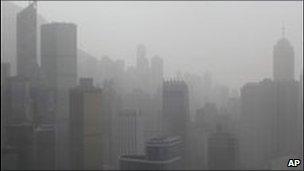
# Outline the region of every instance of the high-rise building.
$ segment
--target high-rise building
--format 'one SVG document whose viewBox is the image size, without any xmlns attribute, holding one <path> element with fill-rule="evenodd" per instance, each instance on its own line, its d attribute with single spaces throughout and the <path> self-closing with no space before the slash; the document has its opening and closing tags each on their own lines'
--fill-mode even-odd
<svg viewBox="0 0 304 171">
<path fill-rule="evenodd" d="M 190 122 L 189 101 L 189 97 L 188 88 L 187 84 L 183 81 L 177 80 L 171 81 L 165 81 L 163 84 L 163 103 L 162 110 L 163 114 L 162 133 L 167 136 L 180 136 L 182 141 L 182 145 L 183 147 L 181 151 L 182 163 L 182 168 L 186 168 L 185 167 L 189 161 L 189 156 L 190 152 L 188 140 L 188 126 Z"/>
<path fill-rule="evenodd" d="M 266 169 L 268 164 L 265 162 L 272 158 L 272 154 L 275 149 L 274 145 L 276 141 L 275 132 L 275 117 L 276 113 L 275 94 L 275 89 L 273 83 L 270 79 L 266 79 L 259 83 L 248 83 L 242 87 L 241 92 L 241 106 L 240 127 L 240 164 L 242 167 L 242 169 Z"/>
<path fill-rule="evenodd" d="M 175 136 L 181 136 L 183 142 L 184 140 L 185 142 L 187 129 L 187 124 L 190 118 L 189 113 L 189 99 L 188 88 L 187 84 L 183 81 L 174 80 L 172 81 L 165 81 L 163 84 L 163 126 L 162 124 L 163 129 L 163 133 L 168 135 Z"/>
<path fill-rule="evenodd" d="M 8 103 L 6 93 L 7 85 L 7 78 L 11 77 L 10 76 L 10 63 L 1 63 L 1 148 L 4 147 L 4 143 L 6 139 L 6 133 L 5 126 L 7 122 L 6 121 L 8 112 L 7 109 L 7 105 Z"/>
<path fill-rule="evenodd" d="M 146 57 L 146 47 L 142 44 L 141 44 L 137 46 L 137 67 L 139 70 L 143 70 L 148 69 L 149 65 L 149 62 L 147 58 Z"/>
<path fill-rule="evenodd" d="M 34 78 L 37 73 L 38 68 L 37 57 L 37 12 L 36 3 L 34 2 L 17 14 L 17 25 L 16 40 L 17 44 L 16 49 L 17 47 L 17 74 L 20 76 L 26 77 L 31 80 Z"/>
<path fill-rule="evenodd" d="M 124 155 L 120 156 L 119 160 L 120 164 L 120 169 L 123 170 L 169 170 L 180 169 L 181 151 L 182 146 L 181 145 L 181 138 L 177 136 L 175 137 L 163 137 L 153 138 L 145 143 L 145 155 Z"/>
<path fill-rule="evenodd" d="M 153 93 L 156 93 L 157 89 L 160 88 L 161 88 L 163 80 L 163 62 L 162 58 L 161 58 L 157 55 L 155 55 L 155 56 L 151 58 L 151 88 L 153 89 L 151 89 Z"/>
<path fill-rule="evenodd" d="M 216 131 L 216 132 L 211 134 L 208 139 L 208 169 L 213 170 L 232 170 L 237 169 L 238 148 L 238 142 L 236 138 L 231 134 L 222 130 L 222 129 L 219 125 Z"/>
<path fill-rule="evenodd" d="M 14 77 L 9 77 L 7 80 L 7 86 L 5 96 L 6 96 L 7 112 L 7 116 L 5 116 L 5 121 L 6 119 L 7 124 L 14 124 L 31 123 L 33 120 L 33 112 L 31 96 L 31 90 L 30 81 L 24 77 L 18 76 L 12 76 Z"/>
<path fill-rule="evenodd" d="M 136 67 L 137 84 L 136 88 L 140 89 L 145 92 L 149 92 L 151 87 L 150 73 L 149 62 L 148 58 L 146 56 L 146 47 L 143 45 L 141 44 L 137 46 L 137 63 Z"/>
<path fill-rule="evenodd" d="M 70 90 L 70 148 L 71 168 L 77 170 L 95 170 L 102 169 L 102 130 L 102 122 L 103 118 L 101 105 L 102 99 L 102 93 L 101 89 L 93 86 L 93 79 L 89 78 L 80 78 L 80 85 Z"/>
<path fill-rule="evenodd" d="M 68 141 L 69 137 L 68 133 L 69 112 L 69 89 L 77 85 L 77 32 L 76 25 L 71 23 L 49 23 L 41 26 L 41 64 L 42 70 L 45 76 L 46 85 L 55 90 L 55 95 L 56 107 L 55 112 L 56 158 L 56 169 L 69 169 L 69 150 Z"/>
<path fill-rule="evenodd" d="M 104 137 L 103 140 L 103 146 L 102 144 L 103 150 L 102 149 L 103 156 L 103 169 L 107 170 L 112 169 L 116 169 L 117 163 L 117 158 L 116 153 L 117 149 L 115 145 L 116 141 L 115 136 L 117 134 L 115 126 L 116 126 L 116 121 L 117 121 L 116 117 L 120 112 L 122 108 L 122 106 L 121 99 L 119 95 L 112 86 L 113 82 L 109 81 L 106 81 L 102 90 L 103 96 L 102 105 L 101 103 L 102 108 L 103 122 L 102 127 Z"/>
<path fill-rule="evenodd" d="M 241 108 L 242 114 L 240 117 L 240 164 L 246 169 L 267 169 L 269 163 L 272 159 L 287 156 L 297 156 L 301 152 L 298 145 L 297 146 L 300 131 L 296 131 L 298 127 L 299 111 L 299 85 L 297 81 L 274 82 L 269 79 L 266 79 L 259 83 L 249 83 L 244 86 L 241 91 Z"/>
<path fill-rule="evenodd" d="M 287 81 L 294 80 L 295 66 L 295 56 L 294 51 L 292 46 L 288 40 L 284 35 L 284 29 L 283 32 L 283 37 L 280 39 L 278 41 L 274 46 L 273 51 L 273 77 L 274 81 Z"/>
<path fill-rule="evenodd" d="M 118 161 L 119 156 L 123 155 L 138 154 L 144 154 L 144 130 L 143 119 L 141 114 L 138 110 L 130 109 L 123 109 L 118 115 L 115 120 L 116 120 L 115 125 L 115 131 L 114 137 L 115 141 L 113 145 L 114 145 L 116 159 L 117 163 Z M 117 169 L 118 167 L 118 162 L 117 164 Z"/>
<path fill-rule="evenodd" d="M 14 149 L 16 156 L 16 168 L 19 170 L 31 170 L 35 169 L 34 164 L 35 159 L 34 154 L 34 136 L 33 127 L 31 124 L 27 123 L 12 123 L 7 126 L 7 144 L 8 144 L 10 148 Z"/>
<path fill-rule="evenodd" d="M 51 88 L 41 84 L 37 84 L 31 87 L 31 95 L 33 110 L 33 123 L 36 127 L 38 125 L 49 124 L 54 124 L 55 114 L 56 105 L 55 104 L 55 90 Z"/>
<path fill-rule="evenodd" d="M 75 86 L 77 82 L 77 32 L 76 25 L 71 23 L 59 23 L 53 23 L 45 24 L 41 26 L 41 61 L 42 69 L 46 77 L 47 83 L 50 87 L 55 87 L 58 89 L 65 88 L 69 88 Z"/>
<path fill-rule="evenodd" d="M 54 170 L 55 168 L 55 130 L 53 125 L 51 124 L 39 124 L 34 130 L 34 140 L 35 166 L 35 170 Z"/>
<path fill-rule="evenodd" d="M 302 114 L 297 114 L 301 111 L 300 96 L 300 83 L 294 80 L 294 52 L 293 48 L 284 34 L 284 28 L 283 31 L 283 37 L 275 44 L 273 51 L 273 81 L 266 79 L 258 83 L 249 83 L 242 87 L 241 92 L 241 105 L 240 128 L 240 165 L 245 169 L 267 169 L 273 160 L 288 156 L 293 156 L 294 158 L 303 155 L 300 145 L 302 146 L 299 140 L 303 131 L 297 131 L 301 126 Z"/>
</svg>

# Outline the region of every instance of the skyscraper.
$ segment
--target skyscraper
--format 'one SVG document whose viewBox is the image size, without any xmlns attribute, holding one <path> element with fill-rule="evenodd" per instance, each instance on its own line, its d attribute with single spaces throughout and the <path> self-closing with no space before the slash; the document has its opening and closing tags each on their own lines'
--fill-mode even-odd
<svg viewBox="0 0 304 171">
<path fill-rule="evenodd" d="M 142 44 L 141 44 L 137 46 L 137 68 L 140 70 L 148 69 L 149 65 L 149 62 L 147 58 L 146 57 L 146 47 Z"/>
<path fill-rule="evenodd" d="M 18 76 L 12 76 L 14 77 L 9 77 L 7 80 L 7 86 L 5 94 L 6 98 L 7 110 L 7 116 L 5 116 L 5 119 L 8 124 L 22 124 L 24 123 L 31 124 L 33 120 L 33 112 L 31 96 L 31 90 L 30 81 L 24 77 Z"/>
<path fill-rule="evenodd" d="M 72 87 L 76 85 L 77 79 L 77 32 L 76 25 L 71 23 L 62 23 L 56 22 L 54 23 L 45 24 L 41 26 L 41 60 L 42 68 L 47 80 L 47 85 L 54 87 L 58 89 L 64 89 Z"/>
<path fill-rule="evenodd" d="M 34 130 L 35 156 L 35 170 L 54 170 L 55 166 L 55 130 L 53 124 L 41 124 L 34 129 Z"/>
<path fill-rule="evenodd" d="M 137 66 L 136 70 L 137 82 L 137 87 L 135 88 L 138 88 L 147 93 L 148 92 L 150 91 L 151 83 L 149 78 L 150 74 L 149 61 L 147 57 L 146 56 L 146 47 L 143 45 L 141 44 L 137 46 Z"/>
<path fill-rule="evenodd" d="M 161 88 L 163 79 L 163 62 L 162 58 L 161 58 L 157 55 L 155 55 L 155 56 L 151 58 L 151 84 L 152 92 L 155 93 L 156 93 L 157 89 L 160 88 Z"/>
<path fill-rule="evenodd" d="M 165 81 L 163 84 L 163 105 L 162 110 L 163 114 L 162 133 L 167 136 L 180 136 L 182 141 L 182 148 L 181 152 L 182 162 L 181 166 L 183 169 L 186 165 L 186 162 L 189 158 L 188 154 L 190 152 L 188 144 L 188 127 L 190 119 L 189 112 L 189 97 L 188 88 L 187 84 L 183 81 L 177 80 L 171 81 Z"/>
<path fill-rule="evenodd" d="M 273 83 L 270 79 L 266 79 L 261 82 L 257 83 L 248 83 L 242 87 L 241 92 L 241 108 L 242 114 L 240 117 L 240 161 L 243 169 L 267 169 L 267 163 L 273 156 L 275 150 L 276 134 L 275 121 L 276 115 L 275 92 L 275 88 Z"/>
<path fill-rule="evenodd" d="M 299 84 L 295 81 L 274 82 L 269 79 L 266 79 L 258 83 L 249 83 L 244 86 L 241 91 L 241 107 L 242 115 L 240 116 L 241 122 L 240 147 L 241 163 L 245 168 L 243 169 L 267 169 L 270 160 L 286 156 L 292 156 L 295 158 L 301 151 L 297 145 L 300 131 L 297 131 L 299 122 L 298 121 L 299 99 Z"/>
<path fill-rule="evenodd" d="M 102 90 L 93 86 L 93 79 L 89 78 L 80 78 L 80 85 L 71 89 L 70 92 L 70 146 L 71 168 L 77 170 L 98 170 L 102 169 L 102 130 L 102 123 L 103 117 L 101 108 L 102 94 Z"/>
<path fill-rule="evenodd" d="M 273 77 L 274 81 L 285 81 L 294 80 L 295 66 L 295 56 L 294 51 L 292 46 L 286 37 L 285 38 L 284 27 L 283 29 L 283 33 L 282 38 L 278 40 L 278 42 L 274 45 L 273 52 Z"/>
<path fill-rule="evenodd" d="M 1 149 L 4 145 L 4 144 L 6 137 L 6 130 L 5 126 L 7 122 L 6 121 L 8 113 L 7 108 L 7 97 L 9 96 L 6 96 L 7 82 L 7 78 L 10 77 L 10 63 L 1 63 Z"/>
<path fill-rule="evenodd" d="M 46 78 L 46 83 L 50 88 L 55 90 L 56 107 L 55 112 L 56 151 L 56 169 L 69 169 L 68 140 L 68 132 L 69 113 L 68 109 L 69 103 L 69 88 L 76 86 L 77 80 L 77 32 L 76 25 L 71 23 L 49 23 L 41 26 L 41 66 Z"/>
<path fill-rule="evenodd" d="M 171 81 L 165 81 L 163 84 L 163 130 L 164 134 L 167 134 L 173 136 L 181 136 L 183 142 L 184 141 L 185 141 L 186 136 L 186 132 L 187 122 L 188 122 L 190 117 L 189 114 L 189 99 L 188 88 L 187 84 L 183 81 L 175 80 Z"/>
<path fill-rule="evenodd" d="M 221 126 L 218 125 L 217 128 L 216 132 L 212 133 L 208 139 L 208 169 L 213 170 L 220 170 L 222 169 L 233 170 L 237 168 L 238 147 L 238 142 L 236 138 L 231 134 L 222 130 Z"/>
<path fill-rule="evenodd" d="M 115 139 L 114 146 L 115 151 L 116 161 L 117 162 L 120 155 L 139 154 L 144 154 L 144 128 L 143 119 L 141 114 L 138 110 L 130 109 L 123 109 L 118 115 L 115 120 L 115 129 L 114 131 L 115 133 L 113 138 Z M 118 163 L 117 163 L 116 168 L 118 168 Z"/>
<path fill-rule="evenodd" d="M 17 14 L 17 28 L 16 37 L 17 47 L 16 45 L 17 51 L 17 74 L 28 78 L 31 79 L 37 74 L 38 67 L 37 60 L 37 12 L 36 3 L 34 2 Z"/>
</svg>

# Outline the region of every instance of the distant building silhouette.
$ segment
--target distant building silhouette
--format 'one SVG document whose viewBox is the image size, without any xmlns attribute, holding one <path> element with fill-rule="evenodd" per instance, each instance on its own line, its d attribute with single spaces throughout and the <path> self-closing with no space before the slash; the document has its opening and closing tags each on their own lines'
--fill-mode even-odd
<svg viewBox="0 0 304 171">
<path fill-rule="evenodd" d="M 102 132 L 102 122 L 103 118 L 101 106 L 102 97 L 102 93 L 101 89 L 93 86 L 93 79 L 89 78 L 80 78 L 80 85 L 71 89 L 70 92 L 70 148 L 71 168 L 77 170 L 97 170 L 102 169 L 102 139 L 103 141 Z"/>
<path fill-rule="evenodd" d="M 25 77 L 31 80 L 38 74 L 37 51 L 37 14 L 36 3 L 32 3 L 27 7 L 17 14 L 17 24 L 16 37 L 17 47 L 16 45 L 17 51 L 17 75 Z"/>
<path fill-rule="evenodd" d="M 240 117 L 240 162 L 244 169 L 268 169 L 269 165 L 272 160 L 286 156 L 295 156 L 303 155 L 301 148 L 302 144 L 299 140 L 301 137 L 302 132 L 297 130 L 301 127 L 301 123 L 298 120 L 302 119 L 301 108 L 302 104 L 300 104 L 300 86 L 299 82 L 294 80 L 294 51 L 288 40 L 283 36 L 274 47 L 273 54 L 273 81 L 269 79 L 265 79 L 258 83 L 247 83 L 241 90 L 241 111 L 242 113 Z"/>
<path fill-rule="evenodd" d="M 283 37 L 280 39 L 278 41 L 275 45 L 273 49 L 273 77 L 274 81 L 287 81 L 294 80 L 295 66 L 295 56 L 293 48 L 287 38 L 284 37 L 284 34 Z"/>
<path fill-rule="evenodd" d="M 146 47 L 142 44 L 141 44 L 137 46 L 137 68 L 142 71 L 147 70 L 149 67 L 149 62 L 147 58 L 146 57 Z"/>
<path fill-rule="evenodd" d="M 151 58 L 151 84 L 152 92 L 156 92 L 158 88 L 160 88 L 162 87 L 163 79 L 163 59 L 161 58 L 157 55 L 155 55 L 155 56 Z"/>
<path fill-rule="evenodd" d="M 153 138 L 147 142 L 145 146 L 146 150 L 145 155 L 124 155 L 120 156 L 119 160 L 120 162 L 120 169 L 123 170 L 169 170 L 180 169 L 180 162 L 181 158 L 180 156 L 182 146 L 181 145 L 181 141 L 180 137 L 161 137 L 159 138 Z"/>
</svg>

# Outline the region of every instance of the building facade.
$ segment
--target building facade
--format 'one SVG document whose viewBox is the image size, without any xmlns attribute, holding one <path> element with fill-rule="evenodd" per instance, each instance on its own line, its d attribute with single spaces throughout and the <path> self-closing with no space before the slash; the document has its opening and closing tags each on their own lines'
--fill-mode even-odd
<svg viewBox="0 0 304 171">
<path fill-rule="evenodd" d="M 70 90 L 70 148 L 71 168 L 77 170 L 95 170 L 102 169 L 102 130 L 102 112 L 101 108 L 102 94 L 102 90 L 93 86 L 93 80 L 89 78 L 80 78 L 80 85 Z"/>
<path fill-rule="evenodd" d="M 69 89 L 77 85 L 77 29 L 75 24 L 69 23 L 49 23 L 41 26 L 41 65 L 44 76 L 45 74 L 46 85 L 51 88 L 55 90 L 55 102 L 56 107 L 55 111 L 56 145 L 56 169 L 69 169 L 69 157 L 68 152 L 69 144 L 68 140 L 69 138 L 68 134 L 69 110 Z"/>
<path fill-rule="evenodd" d="M 17 51 L 17 73 L 20 77 L 21 76 L 25 77 L 31 80 L 36 76 L 38 71 L 37 54 L 37 12 L 36 3 L 34 2 L 17 14 L 17 24 L 16 37 L 17 47 L 16 45 Z"/>
<path fill-rule="evenodd" d="M 124 155 L 120 156 L 119 160 L 120 162 L 120 169 L 123 170 L 173 170 L 180 169 L 181 151 L 182 146 L 181 145 L 182 142 L 180 137 L 176 136 L 177 137 L 163 137 L 153 138 L 150 140 L 146 142 L 145 149 L 145 155 Z"/>
</svg>

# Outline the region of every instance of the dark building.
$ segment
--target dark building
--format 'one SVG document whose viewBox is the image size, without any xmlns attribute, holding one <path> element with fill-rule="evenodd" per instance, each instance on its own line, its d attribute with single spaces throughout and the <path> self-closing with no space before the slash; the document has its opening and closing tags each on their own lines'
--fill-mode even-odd
<svg viewBox="0 0 304 171">
<path fill-rule="evenodd" d="M 93 86 L 93 79 L 87 78 L 81 78 L 80 81 L 80 85 L 71 89 L 70 92 L 70 148 L 71 168 L 77 170 L 98 170 L 102 169 L 102 141 L 103 139 L 102 134 L 103 128 L 102 130 L 103 123 L 102 125 L 103 118 L 101 105 L 102 97 L 102 90 Z"/>
<path fill-rule="evenodd" d="M 69 150 L 68 141 L 69 137 L 68 133 L 69 123 L 69 89 L 77 85 L 77 30 L 75 24 L 67 23 L 49 23 L 41 26 L 41 64 L 42 70 L 45 76 L 46 84 L 50 88 L 55 90 L 55 97 L 56 107 L 55 111 L 56 115 L 55 116 L 56 154 L 56 169 L 69 169 Z"/>
<path fill-rule="evenodd" d="M 120 162 L 120 169 L 123 170 L 169 170 L 180 169 L 180 164 L 181 156 L 180 158 L 181 152 L 181 138 L 179 137 L 163 137 L 159 138 L 154 138 L 148 141 L 145 146 L 146 150 L 145 155 L 125 155 L 121 156 L 119 160 Z"/>
<path fill-rule="evenodd" d="M 35 169 L 38 170 L 54 170 L 55 168 L 55 130 L 53 125 L 51 124 L 40 124 L 39 126 L 35 128 L 34 133 L 35 145 Z"/>
<path fill-rule="evenodd" d="M 17 26 L 16 37 L 17 47 L 16 45 L 17 51 L 17 73 L 20 77 L 21 76 L 25 77 L 31 80 L 34 78 L 37 73 L 38 68 L 37 59 L 37 13 L 36 2 L 34 2 L 17 14 Z"/>
<path fill-rule="evenodd" d="M 31 99 L 31 86 L 30 82 L 27 78 L 19 76 L 13 76 L 15 77 L 10 77 L 7 79 L 6 90 L 5 97 L 6 95 L 7 112 L 7 116 L 5 116 L 5 121 L 6 119 L 7 124 L 21 124 L 26 123 L 30 124 L 33 120 L 32 100 Z"/>
<path fill-rule="evenodd" d="M 272 158 L 275 148 L 274 144 L 277 142 L 276 137 L 275 121 L 277 108 L 275 101 L 275 87 L 273 83 L 270 79 L 266 79 L 258 83 L 248 83 L 242 87 L 241 92 L 241 111 L 242 113 L 240 117 L 240 163 L 243 169 L 266 169 L 267 162 Z"/>
<path fill-rule="evenodd" d="M 183 142 L 186 138 L 187 126 L 187 124 L 189 121 L 190 116 L 189 115 L 189 99 L 188 88 L 187 84 L 183 81 L 180 81 L 175 80 L 171 81 L 165 81 L 163 84 L 163 130 L 164 134 L 167 134 L 171 136 L 181 136 Z"/>
<path fill-rule="evenodd" d="M 208 141 L 208 155 L 207 153 L 208 159 L 208 169 L 213 170 L 233 170 L 237 169 L 238 146 L 238 143 L 236 138 L 231 134 L 222 130 L 223 129 L 219 126 L 218 125 L 217 131 L 209 136 Z"/>
<path fill-rule="evenodd" d="M 7 140 L 8 148 L 14 149 L 14 153 L 16 157 L 16 167 L 19 171 L 19 169 L 24 170 L 30 170 L 34 169 L 34 136 L 33 127 L 31 124 L 23 123 L 18 123 L 16 124 L 11 124 L 6 127 L 7 131 Z"/>
<path fill-rule="evenodd" d="M 245 169 L 266 169 L 269 161 L 275 158 L 298 155 L 301 153 L 298 142 L 298 140 L 301 135 L 300 131 L 297 131 L 300 123 L 297 121 L 302 118 L 298 115 L 299 111 L 299 83 L 295 81 L 275 82 L 267 79 L 259 83 L 249 83 L 244 86 L 241 91 L 241 108 L 242 114 L 240 118 L 241 120 L 240 144 L 241 156 L 240 158 Z"/>
<path fill-rule="evenodd" d="M 187 167 L 186 166 L 188 162 L 189 156 L 188 136 L 187 132 L 190 119 L 189 108 L 189 95 L 188 88 L 187 84 L 183 81 L 176 80 L 166 81 L 163 84 L 163 103 L 162 110 L 163 114 L 162 133 L 167 136 L 180 136 L 182 140 L 183 147 L 181 152 L 182 162 L 184 162 L 183 166 Z"/>
<path fill-rule="evenodd" d="M 1 170 L 15 170 L 19 169 L 18 166 L 18 153 L 16 149 L 16 148 L 9 146 L 1 146 Z"/>
<path fill-rule="evenodd" d="M 1 63 L 1 150 L 3 146 L 4 148 L 4 144 L 6 140 L 6 135 L 5 126 L 7 122 L 6 123 L 7 115 L 7 98 L 6 93 L 7 85 L 7 78 L 9 78 L 11 74 L 10 71 L 10 63 Z"/>
<path fill-rule="evenodd" d="M 31 91 L 31 95 L 33 106 L 32 104 L 33 110 L 33 123 L 35 126 L 39 125 L 50 124 L 54 124 L 55 114 L 56 105 L 55 104 L 55 90 L 47 86 L 37 84 L 39 85 L 32 86 Z"/>
</svg>

